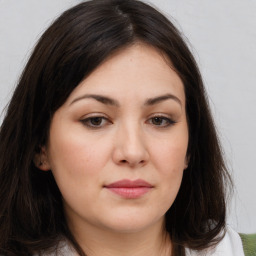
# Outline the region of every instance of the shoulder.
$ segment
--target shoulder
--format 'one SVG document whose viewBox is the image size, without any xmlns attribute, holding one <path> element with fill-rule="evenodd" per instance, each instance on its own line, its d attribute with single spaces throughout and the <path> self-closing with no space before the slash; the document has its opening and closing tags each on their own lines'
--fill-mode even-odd
<svg viewBox="0 0 256 256">
<path fill-rule="evenodd" d="M 228 226 L 224 237 L 214 248 L 211 248 L 200 252 L 187 249 L 186 251 L 186 255 L 189 256 L 224 256 L 222 255 L 229 256 L 245 256 L 243 248 L 243 246 L 241 238 L 238 233 Z"/>
<path fill-rule="evenodd" d="M 59 243 L 56 247 L 46 252 L 38 253 L 40 254 L 35 254 L 32 256 L 77 256 L 76 252 L 75 251 L 72 247 L 67 241 L 63 240 L 63 241 Z"/>
</svg>

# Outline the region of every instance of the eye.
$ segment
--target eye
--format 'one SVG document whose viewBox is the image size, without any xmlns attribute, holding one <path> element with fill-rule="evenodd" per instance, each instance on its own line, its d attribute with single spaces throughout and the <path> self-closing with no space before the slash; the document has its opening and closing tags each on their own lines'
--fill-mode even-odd
<svg viewBox="0 0 256 256">
<path fill-rule="evenodd" d="M 176 122 L 171 119 L 167 117 L 163 116 L 157 116 L 153 117 L 149 119 L 149 123 L 155 126 L 157 126 L 161 128 L 165 128 L 170 126 L 174 124 L 176 124 L 174 123 Z"/>
<path fill-rule="evenodd" d="M 97 128 L 101 128 L 108 124 L 109 123 L 111 122 L 105 117 L 101 116 L 92 116 L 94 117 L 89 117 L 82 120 L 81 121 L 83 124 L 84 125 L 90 128 L 97 129 Z"/>
</svg>

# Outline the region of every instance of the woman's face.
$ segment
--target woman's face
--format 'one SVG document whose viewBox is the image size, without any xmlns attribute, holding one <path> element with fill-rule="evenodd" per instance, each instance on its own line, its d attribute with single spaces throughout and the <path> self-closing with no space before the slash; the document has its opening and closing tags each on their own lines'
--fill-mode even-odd
<svg viewBox="0 0 256 256">
<path fill-rule="evenodd" d="M 170 208 L 174 201 L 181 184 L 183 172 L 187 165 L 186 154 L 188 143 L 188 129 L 185 108 L 185 97 L 182 81 L 161 54 L 153 48 L 143 44 L 136 44 L 114 55 L 106 61 L 76 87 L 65 102 L 55 113 L 50 128 L 49 140 L 44 150 L 45 163 L 42 169 L 51 169 L 62 194 L 65 212 L 70 226 L 74 228 L 87 227 L 118 232 L 134 232 L 158 225 L 162 225 L 166 211 Z"/>
</svg>

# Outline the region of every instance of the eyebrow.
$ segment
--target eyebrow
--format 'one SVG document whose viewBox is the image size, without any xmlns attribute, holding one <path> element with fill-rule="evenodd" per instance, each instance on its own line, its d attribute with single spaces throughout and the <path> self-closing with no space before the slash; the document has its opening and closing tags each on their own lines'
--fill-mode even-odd
<svg viewBox="0 0 256 256">
<path fill-rule="evenodd" d="M 103 104 L 113 106 L 120 107 L 120 105 L 118 101 L 114 99 L 110 98 L 106 96 L 99 95 L 93 94 L 87 94 L 73 100 L 70 104 L 71 105 L 76 102 L 85 99 L 93 99 Z M 180 105 L 182 106 L 181 100 L 177 97 L 172 94 L 166 94 L 152 98 L 147 99 L 144 104 L 146 106 L 151 106 L 159 103 L 166 100 L 171 99 L 175 101 Z"/>
<path fill-rule="evenodd" d="M 164 95 L 152 98 L 147 99 L 145 103 L 146 106 L 149 106 L 160 103 L 161 102 L 166 100 L 171 99 L 175 101 L 180 105 L 182 106 L 181 100 L 177 97 L 172 94 L 166 94 Z"/>
<path fill-rule="evenodd" d="M 119 102 L 115 100 L 105 96 L 92 94 L 87 94 L 85 95 L 84 95 L 73 100 L 70 104 L 70 105 L 78 101 L 85 99 L 93 99 L 103 104 L 108 105 L 119 107 L 121 105 L 118 103 Z"/>
</svg>

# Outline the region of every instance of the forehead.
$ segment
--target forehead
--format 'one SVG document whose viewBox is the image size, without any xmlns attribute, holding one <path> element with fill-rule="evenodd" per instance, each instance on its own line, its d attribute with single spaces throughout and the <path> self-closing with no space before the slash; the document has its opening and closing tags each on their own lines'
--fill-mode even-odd
<svg viewBox="0 0 256 256">
<path fill-rule="evenodd" d="M 183 84 L 180 78 L 172 66 L 171 61 L 162 53 L 151 46 L 141 43 L 136 44 L 120 50 L 108 58 L 99 66 L 75 88 L 68 99 L 69 102 L 84 93 L 109 94 L 114 97 L 116 96 L 124 98 L 131 97 L 137 97 L 139 95 L 147 97 L 152 97 L 158 94 L 171 93 L 179 97 L 181 101 L 185 101 L 185 98 Z"/>
</svg>

